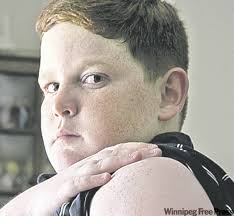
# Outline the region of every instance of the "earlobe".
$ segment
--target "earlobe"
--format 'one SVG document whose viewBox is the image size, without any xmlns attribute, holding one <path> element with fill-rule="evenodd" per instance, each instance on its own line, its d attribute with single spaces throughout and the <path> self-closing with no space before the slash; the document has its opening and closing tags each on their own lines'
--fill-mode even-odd
<svg viewBox="0 0 234 216">
<path fill-rule="evenodd" d="M 162 109 L 161 110 L 159 114 L 158 119 L 161 121 L 167 121 L 174 117 L 176 114 L 180 112 L 180 109 L 179 111 L 178 107 L 167 105 L 169 106 L 167 106 Z"/>
<path fill-rule="evenodd" d="M 163 78 L 161 89 L 161 97 L 160 110 L 158 118 L 161 121 L 165 121 L 169 120 L 182 110 L 186 100 L 188 92 L 189 83 L 187 75 L 185 71 L 181 68 L 173 68 L 166 73 Z"/>
</svg>

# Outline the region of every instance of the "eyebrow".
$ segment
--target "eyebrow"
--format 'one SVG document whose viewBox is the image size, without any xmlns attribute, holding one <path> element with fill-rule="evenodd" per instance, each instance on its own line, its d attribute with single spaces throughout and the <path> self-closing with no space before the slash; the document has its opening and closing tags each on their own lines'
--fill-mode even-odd
<svg viewBox="0 0 234 216">
<path fill-rule="evenodd" d="M 92 60 L 90 58 L 81 60 L 79 64 L 80 65 L 76 67 L 76 71 L 86 70 L 88 68 L 95 65 L 104 65 L 110 67 L 112 66 L 106 62 L 103 61 L 103 56 L 101 57 L 97 57 L 96 59 Z M 49 70 L 47 71 L 48 70 L 43 71 L 39 70 L 38 81 L 39 84 L 46 80 L 48 80 L 51 75 L 50 76 Z"/>
</svg>

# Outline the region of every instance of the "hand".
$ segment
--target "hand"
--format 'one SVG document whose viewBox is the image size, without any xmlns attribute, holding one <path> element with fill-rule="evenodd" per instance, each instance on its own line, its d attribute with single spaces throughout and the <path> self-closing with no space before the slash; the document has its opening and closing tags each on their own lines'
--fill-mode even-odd
<svg viewBox="0 0 234 216">
<path fill-rule="evenodd" d="M 25 193 L 28 198 L 29 203 L 26 204 L 29 206 L 29 215 L 37 216 L 42 215 L 49 216 L 64 203 L 69 201 L 73 197 L 83 191 L 91 189 L 105 184 L 112 179 L 110 174 L 122 167 L 146 158 L 157 156 L 161 156 L 161 150 L 154 144 L 132 142 L 130 143 L 124 143 L 103 149 L 97 153 L 82 160 L 74 164 L 60 173 L 49 179 L 37 185 L 20 195 L 23 200 Z"/>
</svg>

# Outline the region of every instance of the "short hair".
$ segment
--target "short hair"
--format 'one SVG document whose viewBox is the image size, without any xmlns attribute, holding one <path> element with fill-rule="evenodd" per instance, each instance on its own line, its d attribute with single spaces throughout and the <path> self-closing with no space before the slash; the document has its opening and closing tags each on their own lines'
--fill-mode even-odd
<svg viewBox="0 0 234 216">
<path fill-rule="evenodd" d="M 145 68 L 145 74 L 149 81 L 156 81 L 158 77 L 162 76 L 170 69 L 174 67 L 182 67 L 187 73 L 188 67 L 188 41 L 183 22 L 179 17 L 175 7 L 163 0 L 52 0 L 42 11 L 36 23 L 36 30 L 41 37 L 55 24 L 65 22 L 69 22 L 80 26 L 94 33 L 109 39 L 122 39 L 128 46 L 131 54 Z M 180 114 L 180 121 L 179 126 L 181 131 L 186 115 L 188 98 Z"/>
</svg>

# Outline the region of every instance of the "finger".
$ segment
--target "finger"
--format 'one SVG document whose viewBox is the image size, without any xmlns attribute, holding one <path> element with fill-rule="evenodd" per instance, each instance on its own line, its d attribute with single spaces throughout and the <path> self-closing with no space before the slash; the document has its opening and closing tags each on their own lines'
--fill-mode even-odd
<svg viewBox="0 0 234 216">
<path fill-rule="evenodd" d="M 142 147 L 143 146 L 139 147 L 140 148 L 134 149 L 134 148 L 125 148 L 125 150 L 119 150 L 118 149 L 113 151 L 111 154 L 114 156 L 117 156 L 118 155 L 118 156 L 122 156 L 125 157 L 126 155 L 131 154 L 137 151 L 140 152 L 143 158 L 142 159 L 146 158 L 146 157 L 150 157 L 150 156 L 160 156 L 160 150 L 155 150 L 155 149 L 159 149 L 157 145 L 150 145 L 148 144 L 148 145 L 144 145 L 145 147 Z M 156 151 L 156 153 L 159 153 L 155 155 L 155 151 Z M 117 150 L 120 152 L 117 152 Z"/>
<path fill-rule="evenodd" d="M 94 160 L 94 159 L 88 161 L 80 167 L 79 168 L 78 172 L 80 176 L 87 175 L 92 175 L 99 174 L 104 172 L 108 172 L 110 173 L 114 172 L 118 169 L 131 163 L 133 163 L 146 158 L 148 157 L 159 156 L 161 155 L 161 150 L 158 148 L 154 146 L 154 148 L 148 148 L 140 149 L 136 151 L 125 154 L 110 155 L 104 158 L 102 158 L 98 160 Z"/>
<path fill-rule="evenodd" d="M 126 156 L 121 155 L 111 156 L 98 161 L 96 165 L 96 168 L 93 167 L 93 172 L 105 172 L 112 173 L 119 169 L 120 168 L 129 164 L 132 163 L 136 162 L 143 159 L 141 152 L 139 150 L 129 154 L 124 155 Z"/>
<path fill-rule="evenodd" d="M 131 143 L 129 143 L 119 144 L 115 146 L 106 148 L 101 151 L 97 154 L 96 153 L 95 159 L 100 159 L 102 157 L 106 157 L 112 155 L 112 156 L 123 155 L 130 154 L 138 150 L 142 150 L 147 148 L 148 149 L 157 148 L 158 146 L 154 144 L 139 143 L 133 142 Z"/>
<path fill-rule="evenodd" d="M 127 142 L 129 143 L 124 143 L 118 144 L 114 146 L 108 148 L 114 148 L 114 150 L 117 149 L 115 150 L 120 150 L 131 149 L 136 151 L 137 150 L 141 148 L 146 148 L 159 147 L 155 144 L 148 143 L 138 142 Z"/>
<path fill-rule="evenodd" d="M 146 148 L 138 150 L 124 157 L 121 155 L 114 156 L 98 161 L 97 165 L 98 169 L 99 170 L 103 172 L 105 171 L 110 173 L 114 172 L 118 169 L 129 164 L 139 161 L 146 158 L 153 157 L 158 157 L 162 156 L 162 150 L 157 147 L 153 147 L 155 148 Z"/>
<path fill-rule="evenodd" d="M 162 151 L 161 149 L 157 147 L 158 148 L 153 148 L 151 149 L 145 148 L 141 150 L 142 158 L 143 159 L 145 159 L 151 157 L 161 157 L 162 155 Z"/>
<path fill-rule="evenodd" d="M 105 148 L 95 154 L 88 157 L 79 162 L 80 167 L 81 166 L 87 163 L 90 159 L 94 160 L 98 160 L 103 159 L 112 155 L 112 156 L 121 155 L 125 155 L 130 154 L 138 150 L 147 148 L 148 149 L 152 149 L 159 147 L 155 144 L 144 143 L 136 142 L 128 142 L 130 143 L 125 143 L 119 144 Z M 75 164 L 74 166 L 76 166 Z"/>
</svg>

